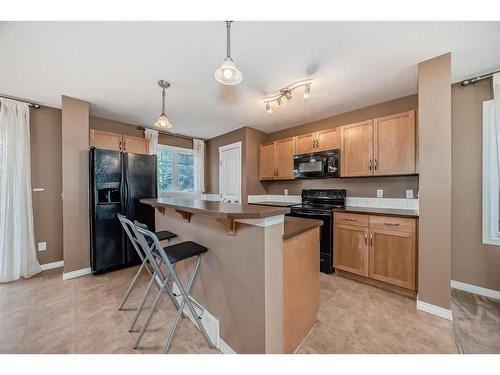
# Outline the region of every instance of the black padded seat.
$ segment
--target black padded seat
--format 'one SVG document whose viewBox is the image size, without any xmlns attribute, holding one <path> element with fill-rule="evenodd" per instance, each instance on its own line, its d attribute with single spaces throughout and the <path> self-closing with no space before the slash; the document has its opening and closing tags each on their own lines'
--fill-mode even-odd
<svg viewBox="0 0 500 375">
<path fill-rule="evenodd" d="M 162 231 L 155 232 L 155 234 L 160 242 L 165 240 L 169 240 L 173 238 L 177 237 L 177 235 L 169 231 L 164 230 Z M 148 243 L 152 243 L 153 241 L 148 236 L 147 241 Z"/>
<path fill-rule="evenodd" d="M 170 262 L 174 264 L 180 261 L 188 259 L 192 257 L 197 256 L 203 253 L 207 252 L 207 248 L 192 241 L 185 241 L 172 245 L 164 247 L 164 250 Z M 157 249 L 153 249 L 153 254 L 161 259 L 160 255 Z"/>
</svg>

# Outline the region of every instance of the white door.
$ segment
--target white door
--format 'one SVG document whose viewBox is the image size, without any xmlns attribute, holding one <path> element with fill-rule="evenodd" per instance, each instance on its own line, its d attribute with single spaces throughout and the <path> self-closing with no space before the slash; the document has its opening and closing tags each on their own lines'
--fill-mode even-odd
<svg viewBox="0 0 500 375">
<path fill-rule="evenodd" d="M 241 203 L 241 142 L 235 143 L 219 147 L 219 193 L 221 198 L 237 203 Z"/>
</svg>

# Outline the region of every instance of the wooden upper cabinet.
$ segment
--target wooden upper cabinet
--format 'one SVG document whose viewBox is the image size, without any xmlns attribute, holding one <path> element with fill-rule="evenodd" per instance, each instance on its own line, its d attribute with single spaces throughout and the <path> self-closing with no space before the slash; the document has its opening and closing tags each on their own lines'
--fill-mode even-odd
<svg viewBox="0 0 500 375">
<path fill-rule="evenodd" d="M 315 133 L 310 133 L 301 135 L 295 137 L 296 147 L 296 154 L 301 154 L 314 152 L 315 150 L 315 141 L 316 143 Z"/>
<path fill-rule="evenodd" d="M 122 147 L 124 152 L 142 154 L 148 154 L 148 140 L 144 138 L 137 137 L 125 135 L 123 135 L 123 145 Z"/>
<path fill-rule="evenodd" d="M 97 130 L 93 129 L 90 129 L 90 146 L 96 148 L 112 150 L 118 151 L 122 151 L 122 135 L 117 133 L 110 132 Z"/>
<path fill-rule="evenodd" d="M 416 244 L 415 233 L 402 231 L 370 228 L 369 270 L 369 277 L 378 280 L 412 290 L 416 290 Z"/>
<path fill-rule="evenodd" d="M 275 145 L 274 141 L 269 143 L 261 144 L 259 148 L 259 174 L 260 180 L 273 180 L 275 177 Z"/>
<path fill-rule="evenodd" d="M 144 138 L 131 136 L 110 132 L 92 129 L 89 130 L 90 137 L 90 146 L 102 149 L 142 154 L 148 154 L 148 140 Z"/>
<path fill-rule="evenodd" d="M 373 171 L 373 175 L 392 175 L 411 174 L 416 173 L 416 139 L 415 110 L 375 119 L 373 121 L 374 146 Z"/>
<path fill-rule="evenodd" d="M 338 145 L 338 137 L 336 128 L 335 128 L 325 130 L 316 132 L 316 151 L 323 151 L 335 149 L 339 148 Z"/>
<path fill-rule="evenodd" d="M 287 139 L 279 140 L 275 142 L 275 159 L 276 175 L 276 179 L 293 179 L 294 177 L 293 168 L 294 170 L 293 161 L 293 156 L 295 152 L 295 145 L 294 138 L 289 138 Z"/>
<path fill-rule="evenodd" d="M 363 276 L 368 276 L 368 264 L 369 256 L 368 241 L 369 229 L 366 227 L 340 224 L 336 224 L 334 232 L 334 267 L 346 271 Z"/>
<path fill-rule="evenodd" d="M 372 175 L 373 163 L 373 124 L 372 120 L 363 122 L 347 125 L 341 127 L 341 161 L 342 165 L 341 172 L 341 176 L 367 176 Z"/>
</svg>

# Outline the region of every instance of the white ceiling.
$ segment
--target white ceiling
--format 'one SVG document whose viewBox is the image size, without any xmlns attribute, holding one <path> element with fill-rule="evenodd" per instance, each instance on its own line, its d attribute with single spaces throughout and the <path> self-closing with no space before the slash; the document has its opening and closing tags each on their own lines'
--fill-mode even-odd
<svg viewBox="0 0 500 375">
<path fill-rule="evenodd" d="M 157 79 L 167 79 L 173 84 L 167 92 L 167 114 L 174 126 L 173 132 L 205 138 L 213 137 L 246 125 L 268 132 L 274 131 L 417 92 L 417 62 L 452 51 L 453 81 L 500 68 L 500 22 L 234 22 L 232 29 L 232 57 L 243 74 L 243 82 L 236 87 L 224 87 L 214 80 L 214 71 L 225 58 L 225 23 L 218 22 L 0 22 L 0 93 L 28 99 L 59 108 L 61 93 L 91 102 L 91 115 L 143 125 L 151 126 L 159 115 L 161 100 Z M 311 96 L 306 103 L 299 94 L 269 116 L 259 98 L 304 77 L 314 79 Z"/>
</svg>

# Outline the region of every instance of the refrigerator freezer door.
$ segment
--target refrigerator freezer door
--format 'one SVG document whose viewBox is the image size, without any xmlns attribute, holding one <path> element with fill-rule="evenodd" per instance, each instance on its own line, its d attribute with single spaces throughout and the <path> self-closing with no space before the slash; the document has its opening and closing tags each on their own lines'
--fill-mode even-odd
<svg viewBox="0 0 500 375">
<path fill-rule="evenodd" d="M 128 153 L 124 153 L 125 187 L 125 214 L 131 221 L 136 220 L 148 226 L 150 230 L 155 231 L 155 215 L 154 208 L 140 203 L 140 199 L 147 198 L 157 198 L 157 170 L 156 155 L 148 155 Z M 127 259 L 130 264 L 138 264 L 140 260 L 128 238 L 126 247 Z"/>
<path fill-rule="evenodd" d="M 90 164 L 91 226 L 91 254 L 92 272 L 97 273 L 102 272 L 108 269 L 118 267 L 124 265 L 126 261 L 126 255 L 122 245 L 123 241 L 121 225 L 117 217 L 118 213 L 122 212 L 122 188 L 121 184 L 122 172 L 122 154 L 116 151 L 97 149 L 93 148 L 90 152 Z"/>
</svg>

